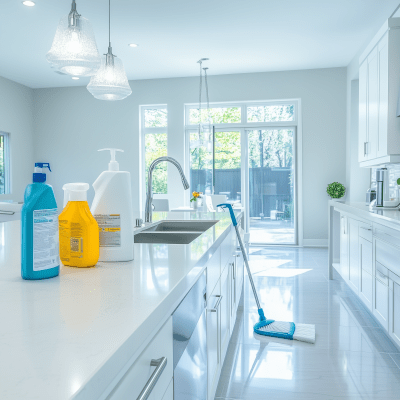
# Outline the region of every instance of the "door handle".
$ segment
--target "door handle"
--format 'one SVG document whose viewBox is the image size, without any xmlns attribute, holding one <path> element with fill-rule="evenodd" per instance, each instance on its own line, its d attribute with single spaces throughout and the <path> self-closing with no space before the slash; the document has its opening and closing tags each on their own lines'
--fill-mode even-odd
<svg viewBox="0 0 400 400">
<path fill-rule="evenodd" d="M 156 366 L 156 368 L 150 377 L 145 386 L 137 398 L 137 400 L 147 400 L 161 375 L 167 364 L 167 357 L 163 357 L 159 359 L 152 359 L 150 365 L 152 366 Z"/>
</svg>

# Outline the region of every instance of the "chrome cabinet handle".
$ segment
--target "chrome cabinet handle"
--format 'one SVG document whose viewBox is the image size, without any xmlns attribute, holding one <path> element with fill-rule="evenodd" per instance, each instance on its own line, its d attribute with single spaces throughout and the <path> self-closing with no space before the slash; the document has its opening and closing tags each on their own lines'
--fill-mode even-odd
<svg viewBox="0 0 400 400">
<path fill-rule="evenodd" d="M 232 267 L 232 272 L 233 270 L 232 275 L 232 276 L 234 280 L 236 279 L 235 264 L 233 263 L 231 263 Z"/>
<path fill-rule="evenodd" d="M 217 295 L 214 297 L 218 297 L 218 299 L 214 307 L 215 308 L 213 308 L 208 311 L 213 312 L 218 312 L 218 309 L 220 304 L 223 297 L 222 295 Z"/>
<path fill-rule="evenodd" d="M 151 393 L 158 380 L 161 375 L 167 364 L 167 357 L 163 357 L 159 359 L 152 359 L 150 365 L 152 366 L 156 366 L 156 368 L 150 377 L 142 391 L 137 398 L 137 400 L 147 400 Z"/>
<path fill-rule="evenodd" d="M 368 155 L 367 154 L 367 146 L 368 142 L 364 142 L 364 156 Z"/>
<path fill-rule="evenodd" d="M 16 213 L 12 211 L 0 211 L 0 214 L 5 215 L 13 215 Z"/>
</svg>

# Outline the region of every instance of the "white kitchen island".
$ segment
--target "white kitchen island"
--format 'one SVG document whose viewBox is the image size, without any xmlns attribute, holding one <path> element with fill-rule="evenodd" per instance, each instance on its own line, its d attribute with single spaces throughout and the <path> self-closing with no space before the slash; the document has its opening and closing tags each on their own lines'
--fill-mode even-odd
<svg viewBox="0 0 400 400">
<path fill-rule="evenodd" d="M 157 346 L 149 346 L 154 340 L 162 343 L 159 357 L 171 355 L 172 337 L 171 314 L 204 271 L 216 277 L 212 282 L 207 281 L 207 300 L 211 291 L 216 292 L 226 286 L 219 280 L 233 264 L 236 270 L 226 276 L 236 279 L 237 287 L 242 286 L 243 266 L 235 256 L 236 244 L 233 227 L 228 213 L 154 213 L 153 221 L 164 219 L 199 219 L 220 221 L 188 245 L 135 244 L 135 261 L 123 263 L 98 263 L 96 267 L 85 269 L 62 267 L 58 277 L 39 281 L 23 281 L 20 274 L 20 221 L 13 221 L 0 224 L 0 297 L 1 301 L 0 346 L 0 399 L 113 399 L 119 398 L 116 389 L 129 376 L 134 379 L 135 366 L 151 348 L 154 353 Z M 155 399 L 172 399 L 172 359 L 168 359 L 164 381 L 160 390 L 166 394 Z M 139 367 L 145 383 L 154 369 L 146 363 L 146 368 Z M 134 390 L 129 398 L 135 399 L 142 388 L 143 382 L 134 382 Z M 232 325 L 236 317 L 237 299 L 234 304 L 229 303 Z M 219 349 L 218 362 L 223 361 L 224 349 Z M 221 365 L 213 379 L 218 379 Z M 232 298 L 232 289 L 226 299 Z M 213 386 L 208 393 L 215 391 Z"/>
<path fill-rule="evenodd" d="M 356 294 L 397 345 L 400 347 L 400 209 L 380 209 L 372 208 L 362 203 L 354 203 L 329 201 L 329 276 L 332 280 L 335 269 L 344 281 Z"/>
</svg>

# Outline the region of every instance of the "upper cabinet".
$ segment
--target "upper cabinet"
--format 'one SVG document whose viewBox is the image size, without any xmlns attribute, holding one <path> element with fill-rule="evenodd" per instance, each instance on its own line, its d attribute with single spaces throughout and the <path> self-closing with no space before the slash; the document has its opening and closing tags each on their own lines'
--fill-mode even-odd
<svg viewBox="0 0 400 400">
<path fill-rule="evenodd" d="M 400 118 L 396 117 L 397 104 L 400 86 L 400 18 L 392 18 L 387 21 L 364 51 L 360 58 L 359 81 L 359 161 L 361 167 L 369 167 L 383 164 L 400 162 Z"/>
</svg>

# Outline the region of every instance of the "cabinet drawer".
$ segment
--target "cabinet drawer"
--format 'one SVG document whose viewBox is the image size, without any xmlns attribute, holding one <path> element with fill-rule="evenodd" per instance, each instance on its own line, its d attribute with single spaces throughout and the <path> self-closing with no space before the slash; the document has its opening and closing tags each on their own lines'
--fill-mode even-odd
<svg viewBox="0 0 400 400">
<path fill-rule="evenodd" d="M 376 238 L 375 251 L 375 257 L 376 261 L 396 274 L 400 276 L 400 262 L 399 264 L 400 256 L 400 249 L 390 244 Z"/>
<path fill-rule="evenodd" d="M 152 361 L 166 356 L 167 363 L 148 399 L 155 400 L 162 399 L 170 383 L 173 376 L 173 341 L 172 316 L 159 331 L 145 349 L 136 360 L 115 388 L 108 398 L 108 400 L 117 400 L 136 399 L 139 395 L 154 371 L 156 367 L 150 365 Z"/>
<path fill-rule="evenodd" d="M 372 243 L 367 240 L 364 238 L 360 237 L 359 239 L 360 253 L 360 261 L 361 269 L 368 272 L 371 276 L 373 274 L 373 270 L 372 266 L 373 264 L 373 260 Z"/>
<path fill-rule="evenodd" d="M 359 236 L 370 242 L 372 242 L 372 228 L 364 227 L 365 226 L 360 226 L 359 229 Z"/>
</svg>

